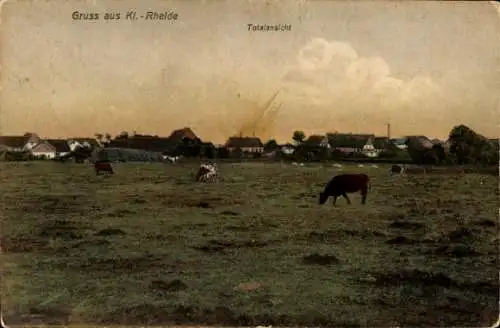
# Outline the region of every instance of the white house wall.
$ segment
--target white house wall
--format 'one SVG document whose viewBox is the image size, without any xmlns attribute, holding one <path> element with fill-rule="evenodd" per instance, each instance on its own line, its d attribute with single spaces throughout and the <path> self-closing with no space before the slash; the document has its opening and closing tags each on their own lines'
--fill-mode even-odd
<svg viewBox="0 0 500 328">
<path fill-rule="evenodd" d="M 55 152 L 32 152 L 32 155 L 37 157 L 41 157 L 43 156 L 49 159 L 55 158 L 56 154 Z"/>
</svg>

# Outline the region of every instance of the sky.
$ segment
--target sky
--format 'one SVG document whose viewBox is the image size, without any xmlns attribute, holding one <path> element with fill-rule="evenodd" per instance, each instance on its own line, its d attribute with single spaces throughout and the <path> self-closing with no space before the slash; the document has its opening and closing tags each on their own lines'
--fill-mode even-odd
<svg viewBox="0 0 500 328">
<path fill-rule="evenodd" d="M 445 139 L 454 125 L 463 124 L 488 137 L 499 137 L 500 43 L 500 10 L 497 3 L 485 1 L 291 1 L 232 0 L 160 1 L 34 1 L 2 1 L 0 32 L 1 95 L 0 100 L 0 134 L 11 135 L 35 132 L 48 139 L 109 133 L 115 135 L 123 131 L 168 136 L 173 129 L 189 127 L 204 140 L 223 142 L 231 135 L 255 135 L 265 139 L 290 140 L 294 130 L 303 130 L 307 135 L 333 132 L 372 133 L 385 136 L 390 123 L 392 137 L 417 134 Z M 139 18 L 148 11 L 177 13 L 177 20 L 146 20 Z M 287 31 L 249 31 L 248 24 L 291 25 Z M 99 14 L 99 20 L 73 20 L 74 11 Z M 120 13 L 120 20 L 104 20 L 104 13 Z M 136 20 L 124 19 L 128 10 L 137 12 Z"/>
</svg>

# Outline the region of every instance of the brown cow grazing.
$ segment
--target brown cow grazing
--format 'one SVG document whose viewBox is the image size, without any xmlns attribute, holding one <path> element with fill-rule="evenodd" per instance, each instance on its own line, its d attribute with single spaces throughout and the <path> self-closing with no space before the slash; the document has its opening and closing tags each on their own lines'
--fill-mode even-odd
<svg viewBox="0 0 500 328">
<path fill-rule="evenodd" d="M 347 200 L 348 204 L 351 204 L 350 200 L 347 195 L 347 193 L 352 193 L 360 191 L 362 196 L 362 204 L 365 204 L 368 192 L 369 182 L 369 177 L 365 174 L 342 174 L 334 177 L 328 182 L 323 192 L 319 196 L 319 205 L 324 204 L 327 200 L 329 196 L 333 196 L 333 205 L 335 205 L 338 196 L 342 195 Z"/>
<path fill-rule="evenodd" d="M 112 174 L 114 173 L 112 167 L 110 163 L 106 161 L 98 161 L 94 163 L 94 167 L 95 169 L 96 175 L 99 175 L 101 171 L 106 172 L 110 174 Z"/>
</svg>

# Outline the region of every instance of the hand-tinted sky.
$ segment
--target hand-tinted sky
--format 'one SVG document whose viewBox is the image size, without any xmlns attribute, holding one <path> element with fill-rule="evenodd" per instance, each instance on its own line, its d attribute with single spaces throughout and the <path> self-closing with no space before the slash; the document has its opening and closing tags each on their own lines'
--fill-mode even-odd
<svg viewBox="0 0 500 328">
<path fill-rule="evenodd" d="M 500 75 L 499 58 L 499 13 L 492 2 L 370 1 L 149 1 L 54 1 L 8 1 L 2 8 L 1 42 L 2 86 L 0 128 L 1 134 L 19 134 L 30 130 L 44 137 L 89 136 L 97 132 L 116 134 L 123 130 L 168 136 L 172 129 L 189 126 L 204 139 L 220 142 L 246 125 L 243 132 L 287 140 L 295 129 L 302 129 L 308 134 L 332 131 L 386 134 L 386 123 L 391 122 L 392 135 L 422 134 L 443 139 L 455 124 L 466 124 L 485 136 L 498 136 Z M 135 10 L 139 16 L 149 10 L 157 11 L 174 10 L 179 16 L 176 21 L 125 21 L 125 12 Z M 249 24 L 291 24 L 291 31 L 247 31 Z M 262 106 L 279 90 L 271 106 L 280 108 L 252 126 L 249 121 L 263 111 Z M 99 21 L 73 21 L 73 11 L 100 13 Z M 105 12 L 122 14 L 119 21 L 104 21 Z"/>
</svg>

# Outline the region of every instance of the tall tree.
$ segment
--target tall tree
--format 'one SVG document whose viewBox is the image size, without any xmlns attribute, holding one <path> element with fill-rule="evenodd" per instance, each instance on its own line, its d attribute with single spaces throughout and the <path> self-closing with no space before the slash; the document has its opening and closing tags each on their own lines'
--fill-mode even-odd
<svg viewBox="0 0 500 328">
<path fill-rule="evenodd" d="M 269 139 L 264 145 L 264 149 L 267 151 L 274 150 L 280 147 L 275 139 Z"/>
<path fill-rule="evenodd" d="M 292 140 L 299 144 L 303 143 L 306 137 L 304 132 L 299 130 L 293 132 Z"/>
<path fill-rule="evenodd" d="M 449 135 L 450 149 L 450 154 L 455 157 L 457 162 L 460 164 L 477 164 L 490 165 L 497 164 L 499 155 L 494 144 L 493 144 L 486 138 L 464 125 L 457 125 L 451 130 Z"/>
</svg>

